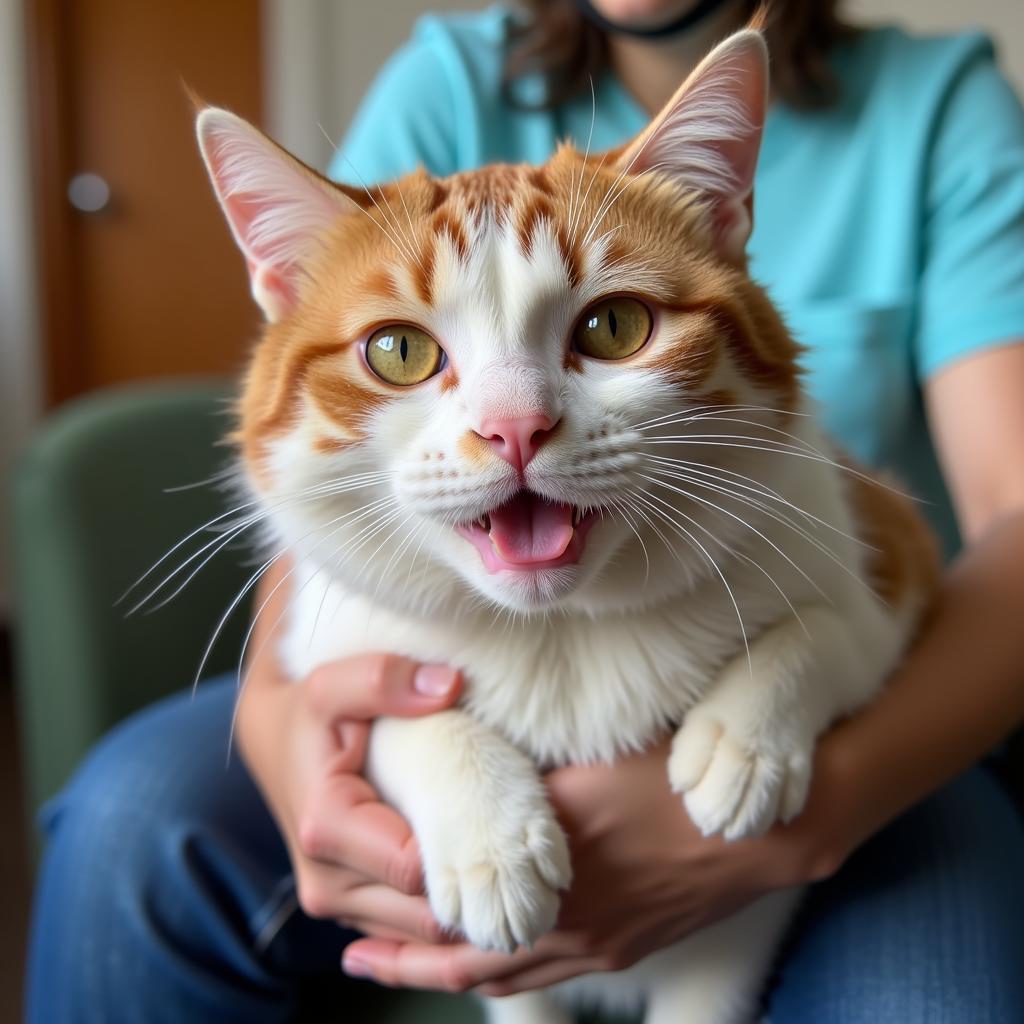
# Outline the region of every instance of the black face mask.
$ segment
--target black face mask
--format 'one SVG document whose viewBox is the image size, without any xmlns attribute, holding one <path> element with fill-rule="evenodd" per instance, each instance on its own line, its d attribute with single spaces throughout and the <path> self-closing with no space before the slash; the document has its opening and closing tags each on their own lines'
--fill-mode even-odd
<svg viewBox="0 0 1024 1024">
<path fill-rule="evenodd" d="M 608 19 L 594 8 L 590 0 L 576 0 L 577 5 L 586 18 L 608 33 L 651 39 L 664 38 L 682 33 L 700 22 L 725 4 L 728 0 L 699 0 L 695 7 L 664 25 L 644 28 L 626 26 Z"/>
</svg>

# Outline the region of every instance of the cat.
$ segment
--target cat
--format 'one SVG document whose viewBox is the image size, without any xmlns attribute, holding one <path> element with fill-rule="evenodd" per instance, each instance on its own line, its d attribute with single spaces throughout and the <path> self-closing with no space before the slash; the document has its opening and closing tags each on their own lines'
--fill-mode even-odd
<svg viewBox="0 0 1024 1024">
<path fill-rule="evenodd" d="M 201 151 L 267 322 L 243 383 L 236 436 L 247 486 L 269 522 L 274 544 L 296 559 L 281 658 L 296 679 L 331 658 L 381 649 L 461 669 L 466 687 L 458 708 L 428 717 L 375 722 L 366 763 L 370 781 L 411 823 L 421 848 L 427 894 L 437 919 L 482 949 L 509 951 L 532 943 L 553 926 L 572 871 L 566 840 L 546 797 L 540 772 L 560 765 L 613 760 L 675 730 L 666 779 L 699 829 L 735 840 L 799 815 L 808 794 L 815 740 L 833 721 L 869 701 L 898 662 L 928 606 L 938 574 L 934 544 L 911 503 L 854 468 L 824 436 L 802 387 L 798 346 L 746 266 L 753 178 L 768 96 L 767 55 L 760 32 L 748 27 L 713 49 L 637 139 L 598 158 L 564 143 L 543 166 L 494 165 L 436 180 L 421 170 L 371 190 L 330 183 L 224 109 L 204 108 L 196 122 Z M 799 892 L 772 892 L 733 916 L 620 971 L 489 1003 L 496 1024 L 551 1024 L 566 1021 L 565 998 L 646 1007 L 646 1024 L 733 1024 L 749 1016 Z"/>
</svg>

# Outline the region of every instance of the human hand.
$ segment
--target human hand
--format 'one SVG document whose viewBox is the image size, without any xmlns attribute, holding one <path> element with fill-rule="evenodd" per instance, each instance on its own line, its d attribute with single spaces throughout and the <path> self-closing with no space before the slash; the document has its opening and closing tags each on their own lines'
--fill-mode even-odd
<svg viewBox="0 0 1024 1024">
<path fill-rule="evenodd" d="M 450 707 L 458 695 L 460 681 L 457 672 L 445 666 L 424 666 L 396 656 L 366 655 L 322 665 L 298 683 L 281 678 L 271 667 L 253 668 L 240 705 L 237 729 L 240 749 L 280 828 L 291 856 L 301 908 L 312 917 L 333 919 L 358 930 L 397 940 L 443 941 L 443 934 L 422 894 L 422 872 L 416 843 L 407 823 L 391 808 L 383 804 L 361 774 L 371 719 L 380 716 L 420 716 Z"/>
<path fill-rule="evenodd" d="M 820 837 L 831 833 L 838 810 L 833 795 L 838 769 L 819 756 L 816 783 L 804 814 L 789 826 L 779 826 L 760 838 L 735 842 L 700 835 L 669 786 L 666 772 L 667 742 L 609 766 L 568 767 L 546 777 L 551 799 L 570 838 L 575 878 L 564 899 L 557 929 L 540 939 L 533 948 L 508 955 L 481 952 L 466 943 L 443 944 L 389 939 L 379 935 L 358 940 L 347 948 L 343 965 L 349 973 L 372 977 L 383 984 L 462 991 L 473 987 L 486 995 L 504 995 L 550 985 L 585 972 L 619 970 L 727 915 L 767 892 L 828 874 L 837 866 Z"/>
</svg>

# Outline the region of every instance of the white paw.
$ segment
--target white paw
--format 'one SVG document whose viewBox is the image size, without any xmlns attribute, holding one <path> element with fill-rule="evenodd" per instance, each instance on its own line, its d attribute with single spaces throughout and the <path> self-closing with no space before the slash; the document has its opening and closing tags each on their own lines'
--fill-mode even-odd
<svg viewBox="0 0 1024 1024">
<path fill-rule="evenodd" d="M 669 780 L 673 790 L 684 795 L 685 805 L 693 821 L 705 836 L 720 832 L 729 840 L 762 834 L 778 820 L 789 821 L 801 811 L 805 803 L 811 776 L 813 744 L 788 737 L 784 743 L 779 736 L 770 744 L 741 737 L 720 718 L 699 709 L 693 709 L 674 738 L 668 765 Z"/>
<path fill-rule="evenodd" d="M 432 840 L 420 838 L 427 890 L 435 916 L 447 928 L 460 931 L 479 949 L 513 952 L 518 946 L 529 946 L 554 926 L 559 907 L 558 891 L 567 888 L 572 878 L 566 838 L 543 796 L 515 808 L 489 807 L 486 814 L 474 813 L 452 819 L 450 826 Z"/>
</svg>

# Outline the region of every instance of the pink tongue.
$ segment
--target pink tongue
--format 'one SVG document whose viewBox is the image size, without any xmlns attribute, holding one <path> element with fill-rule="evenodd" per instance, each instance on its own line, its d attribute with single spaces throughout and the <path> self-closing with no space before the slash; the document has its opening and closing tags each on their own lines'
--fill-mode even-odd
<svg viewBox="0 0 1024 1024">
<path fill-rule="evenodd" d="M 558 558 L 565 552 L 573 537 L 572 506 L 568 504 L 555 504 L 524 491 L 503 506 L 490 512 L 490 538 L 499 555 L 508 562 L 522 564 Z"/>
</svg>

